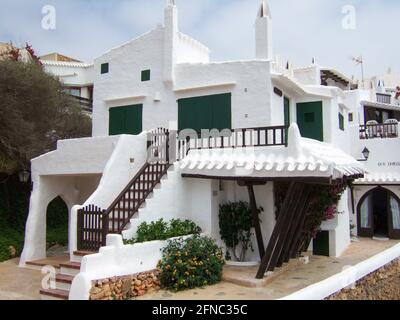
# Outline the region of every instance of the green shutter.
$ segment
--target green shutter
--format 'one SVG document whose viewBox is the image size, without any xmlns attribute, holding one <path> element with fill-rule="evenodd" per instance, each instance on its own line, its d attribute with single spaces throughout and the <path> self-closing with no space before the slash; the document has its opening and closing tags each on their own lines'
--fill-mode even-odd
<svg viewBox="0 0 400 320">
<path fill-rule="evenodd" d="M 323 141 L 323 112 L 322 103 L 320 100 L 319 102 L 297 103 L 297 121 L 302 137 Z"/>
<path fill-rule="evenodd" d="M 340 112 L 339 115 L 339 126 L 340 130 L 344 131 L 345 129 L 344 117 Z"/>
<path fill-rule="evenodd" d="M 151 78 L 151 70 L 143 70 L 141 74 L 141 80 L 142 82 L 149 81 Z"/>
<path fill-rule="evenodd" d="M 142 132 L 142 123 L 143 109 L 143 105 L 132 105 L 130 106 L 124 106 L 120 107 L 110 108 L 109 115 L 109 135 L 117 135 L 124 134 L 137 135 Z"/>
<path fill-rule="evenodd" d="M 290 100 L 286 97 L 284 97 L 284 125 L 286 126 L 290 126 Z"/>
<path fill-rule="evenodd" d="M 105 74 L 109 72 L 109 63 L 105 63 L 101 64 L 101 74 Z"/>
<path fill-rule="evenodd" d="M 199 133 L 202 129 L 216 129 L 220 130 L 227 129 L 231 129 L 232 125 L 231 102 L 231 93 L 225 94 L 188 98 L 178 100 L 178 126 L 179 130 L 188 129 L 193 129 Z"/>
</svg>

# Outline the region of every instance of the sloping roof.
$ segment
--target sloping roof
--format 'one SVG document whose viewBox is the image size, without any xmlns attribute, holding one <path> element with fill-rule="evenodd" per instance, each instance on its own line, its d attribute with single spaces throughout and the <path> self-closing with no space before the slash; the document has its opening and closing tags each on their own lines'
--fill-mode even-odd
<svg viewBox="0 0 400 320">
<path fill-rule="evenodd" d="M 383 172 L 379 173 L 369 173 L 364 176 L 364 178 L 359 179 L 354 182 L 354 184 L 358 185 L 369 184 L 400 184 L 400 173 L 394 172 Z"/>
<path fill-rule="evenodd" d="M 51 53 L 49 54 L 40 56 L 41 61 L 42 60 L 51 61 L 70 62 L 81 62 L 81 61 L 64 55 L 57 53 Z"/>
<path fill-rule="evenodd" d="M 216 177 L 238 177 L 265 178 L 269 179 L 278 178 L 325 178 L 334 180 L 346 177 L 353 179 L 364 175 L 365 171 L 363 165 L 343 151 L 328 144 L 309 139 L 302 138 L 296 124 L 292 124 L 289 130 L 289 136 L 288 147 L 280 146 L 271 147 L 239 148 L 191 150 L 186 158 L 182 159 L 180 167 L 183 174 L 192 175 Z"/>
<path fill-rule="evenodd" d="M 88 68 L 93 67 L 93 64 L 86 63 L 80 62 L 69 62 L 57 61 L 39 60 L 41 61 L 43 65 L 48 66 L 68 67 L 83 68 Z"/>
</svg>

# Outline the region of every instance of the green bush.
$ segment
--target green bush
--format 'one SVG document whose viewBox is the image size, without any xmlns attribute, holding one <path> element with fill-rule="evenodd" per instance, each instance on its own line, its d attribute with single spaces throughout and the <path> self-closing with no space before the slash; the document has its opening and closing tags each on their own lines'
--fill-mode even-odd
<svg viewBox="0 0 400 320">
<path fill-rule="evenodd" d="M 172 291 L 179 291 L 212 285 L 221 281 L 224 262 L 222 250 L 217 246 L 214 240 L 208 237 L 202 237 L 197 235 L 184 239 L 170 240 L 167 245 L 163 250 L 162 255 L 162 259 L 157 266 L 161 271 L 160 280 L 162 287 Z"/>
<path fill-rule="evenodd" d="M 244 261 L 246 257 L 246 254 L 249 249 L 254 250 L 251 240 L 252 235 L 251 231 L 253 227 L 252 212 L 250 205 L 246 202 L 231 202 L 220 206 L 219 219 L 220 234 L 222 239 L 227 246 L 226 259 L 231 260 L 231 253 L 236 261 Z M 264 208 L 260 207 L 258 213 L 262 212 Z"/>
<path fill-rule="evenodd" d="M 17 255 L 20 255 L 23 247 L 24 234 L 23 231 L 13 229 L 9 227 L 4 223 L 0 223 L 0 262 L 8 260 L 12 258 L 10 253 L 9 246 L 13 246 L 16 250 Z"/>
<path fill-rule="evenodd" d="M 202 232 L 201 228 L 197 226 L 193 221 L 187 220 L 183 221 L 178 219 L 174 219 L 169 222 L 165 222 L 163 219 L 157 220 L 159 221 L 149 223 L 143 222 L 138 228 L 136 237 L 132 239 L 125 241 L 125 244 L 132 244 L 158 240 L 166 240 L 171 238 L 189 235 L 195 234 L 199 234 Z"/>
</svg>

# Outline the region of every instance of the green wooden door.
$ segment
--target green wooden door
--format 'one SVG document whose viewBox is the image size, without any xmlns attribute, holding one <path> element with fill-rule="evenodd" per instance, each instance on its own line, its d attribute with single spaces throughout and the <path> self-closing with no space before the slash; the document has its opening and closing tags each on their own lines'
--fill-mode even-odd
<svg viewBox="0 0 400 320">
<path fill-rule="evenodd" d="M 313 253 L 314 255 L 323 256 L 330 256 L 329 245 L 329 231 L 320 231 L 317 235 L 315 239 L 313 241 Z"/>
<path fill-rule="evenodd" d="M 126 106 L 110 108 L 109 113 L 109 135 L 117 135 L 124 134 L 137 135 L 142 132 L 142 125 L 143 105 L 129 105 L 131 106 Z"/>
<path fill-rule="evenodd" d="M 202 129 L 216 129 L 220 130 L 227 129 L 231 129 L 232 126 L 231 121 L 232 116 L 231 113 L 231 94 L 221 94 L 217 95 L 214 95 L 198 97 L 188 98 L 178 100 L 178 125 L 179 131 L 186 129 L 193 129 L 199 133 Z"/>
<path fill-rule="evenodd" d="M 297 121 L 302 137 L 323 141 L 323 116 L 322 103 L 320 100 L 319 102 L 297 103 Z"/>
<path fill-rule="evenodd" d="M 289 127 L 290 125 L 290 120 L 291 122 L 290 115 L 290 102 L 289 98 L 285 97 L 284 98 L 284 125 Z"/>
</svg>

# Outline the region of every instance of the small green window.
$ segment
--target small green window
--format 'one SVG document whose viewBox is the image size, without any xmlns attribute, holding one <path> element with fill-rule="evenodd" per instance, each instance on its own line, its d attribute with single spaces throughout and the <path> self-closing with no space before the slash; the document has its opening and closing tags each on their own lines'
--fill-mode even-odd
<svg viewBox="0 0 400 320">
<path fill-rule="evenodd" d="M 150 81 L 151 77 L 151 71 L 149 70 L 143 70 L 141 74 L 141 80 L 142 82 L 149 81 Z"/>
<path fill-rule="evenodd" d="M 349 116 L 349 122 L 353 122 L 354 119 L 353 114 L 354 113 L 349 113 L 348 118 Z"/>
<path fill-rule="evenodd" d="M 105 63 L 101 64 L 101 74 L 105 74 L 109 72 L 109 63 Z"/>
<path fill-rule="evenodd" d="M 339 126 L 340 130 L 344 131 L 345 130 L 344 117 L 340 112 L 339 115 Z"/>
</svg>

